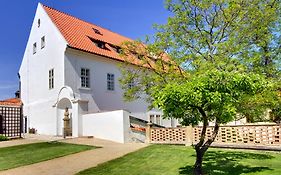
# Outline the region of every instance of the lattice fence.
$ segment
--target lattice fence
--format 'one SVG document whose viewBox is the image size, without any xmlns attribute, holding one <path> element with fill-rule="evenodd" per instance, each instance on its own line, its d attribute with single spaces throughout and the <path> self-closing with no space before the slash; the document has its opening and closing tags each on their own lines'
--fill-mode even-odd
<svg viewBox="0 0 281 175">
<path fill-rule="evenodd" d="M 275 145 L 281 145 L 281 125 L 242 125 L 238 126 L 220 126 L 219 132 L 214 143 L 221 144 L 237 144 L 258 145 L 268 145 L 266 146 Z M 198 126 L 193 128 L 188 131 L 186 127 L 180 128 L 150 128 L 150 143 L 171 144 L 187 144 L 186 142 L 190 140 L 192 141 L 192 145 L 198 143 L 202 129 L 203 128 Z M 214 127 L 207 127 L 206 138 L 210 138 L 213 132 Z"/>
<path fill-rule="evenodd" d="M 221 126 L 218 134 L 216 138 L 215 143 L 228 144 L 233 144 L 237 143 L 238 144 L 259 145 L 281 145 L 281 126 L 279 125 L 244 125 L 242 126 Z M 198 142 L 200 137 L 200 134 L 202 130 L 202 127 L 196 127 L 194 128 L 193 129 L 193 142 L 194 144 Z M 213 128 L 214 127 L 209 127 L 207 128 L 206 137 L 210 138 L 212 134 Z"/>
<path fill-rule="evenodd" d="M 186 140 L 186 129 L 184 128 L 152 128 L 151 131 L 151 143 L 171 144 L 185 144 Z"/>
<path fill-rule="evenodd" d="M 22 108 L 20 107 L 14 107 L 0 106 L 0 134 L 9 137 L 21 137 L 22 129 Z"/>
</svg>

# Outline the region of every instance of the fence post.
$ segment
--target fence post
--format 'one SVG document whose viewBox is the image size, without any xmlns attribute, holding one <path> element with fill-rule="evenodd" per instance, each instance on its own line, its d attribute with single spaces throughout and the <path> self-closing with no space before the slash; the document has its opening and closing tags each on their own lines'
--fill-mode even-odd
<svg viewBox="0 0 281 175">
<path fill-rule="evenodd" d="M 191 146 L 192 144 L 193 137 L 192 126 L 187 126 L 185 127 L 186 131 L 186 141 L 185 146 Z"/>
<path fill-rule="evenodd" d="M 150 143 L 151 141 L 151 131 L 152 123 L 148 122 L 147 124 L 146 131 L 146 143 Z"/>
</svg>

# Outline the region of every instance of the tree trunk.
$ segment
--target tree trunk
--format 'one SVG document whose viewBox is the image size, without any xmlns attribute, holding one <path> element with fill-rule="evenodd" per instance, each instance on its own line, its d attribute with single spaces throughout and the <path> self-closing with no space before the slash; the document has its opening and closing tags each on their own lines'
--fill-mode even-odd
<svg viewBox="0 0 281 175">
<path fill-rule="evenodd" d="M 211 137 L 212 138 L 207 139 L 207 141 L 205 141 L 206 132 L 208 124 L 207 116 L 205 112 L 201 109 L 199 109 L 199 111 L 203 117 L 203 126 L 200 138 L 200 141 L 195 145 L 196 155 L 196 162 L 195 162 L 193 171 L 194 175 L 203 175 L 203 171 L 202 167 L 203 157 L 205 153 L 208 149 L 209 147 L 215 139 L 217 135 L 219 128 L 219 126 L 216 120 L 214 130 Z"/>
<path fill-rule="evenodd" d="M 198 149 L 197 151 L 196 149 L 196 161 L 194 165 L 194 175 L 203 175 L 202 165 L 203 157 L 204 153 L 202 149 Z"/>
</svg>

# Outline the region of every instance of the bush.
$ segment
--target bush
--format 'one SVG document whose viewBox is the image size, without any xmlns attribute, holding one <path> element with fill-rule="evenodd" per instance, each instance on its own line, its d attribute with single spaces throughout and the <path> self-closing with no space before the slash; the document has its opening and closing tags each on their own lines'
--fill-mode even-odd
<svg viewBox="0 0 281 175">
<path fill-rule="evenodd" d="M 29 128 L 29 133 L 32 134 L 36 134 L 37 130 L 34 128 Z"/>
<path fill-rule="evenodd" d="M 8 137 L 1 135 L 0 136 L 0 143 L 1 141 L 5 141 L 9 140 Z"/>
</svg>

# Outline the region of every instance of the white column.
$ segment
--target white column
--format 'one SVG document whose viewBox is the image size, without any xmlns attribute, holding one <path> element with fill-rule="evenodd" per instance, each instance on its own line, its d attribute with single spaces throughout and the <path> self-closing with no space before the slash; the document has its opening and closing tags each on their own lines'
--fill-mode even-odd
<svg viewBox="0 0 281 175">
<path fill-rule="evenodd" d="M 79 109 L 78 102 L 73 102 L 72 111 L 72 118 L 71 116 L 72 120 L 72 136 L 74 137 L 78 137 L 78 125 Z"/>
</svg>

